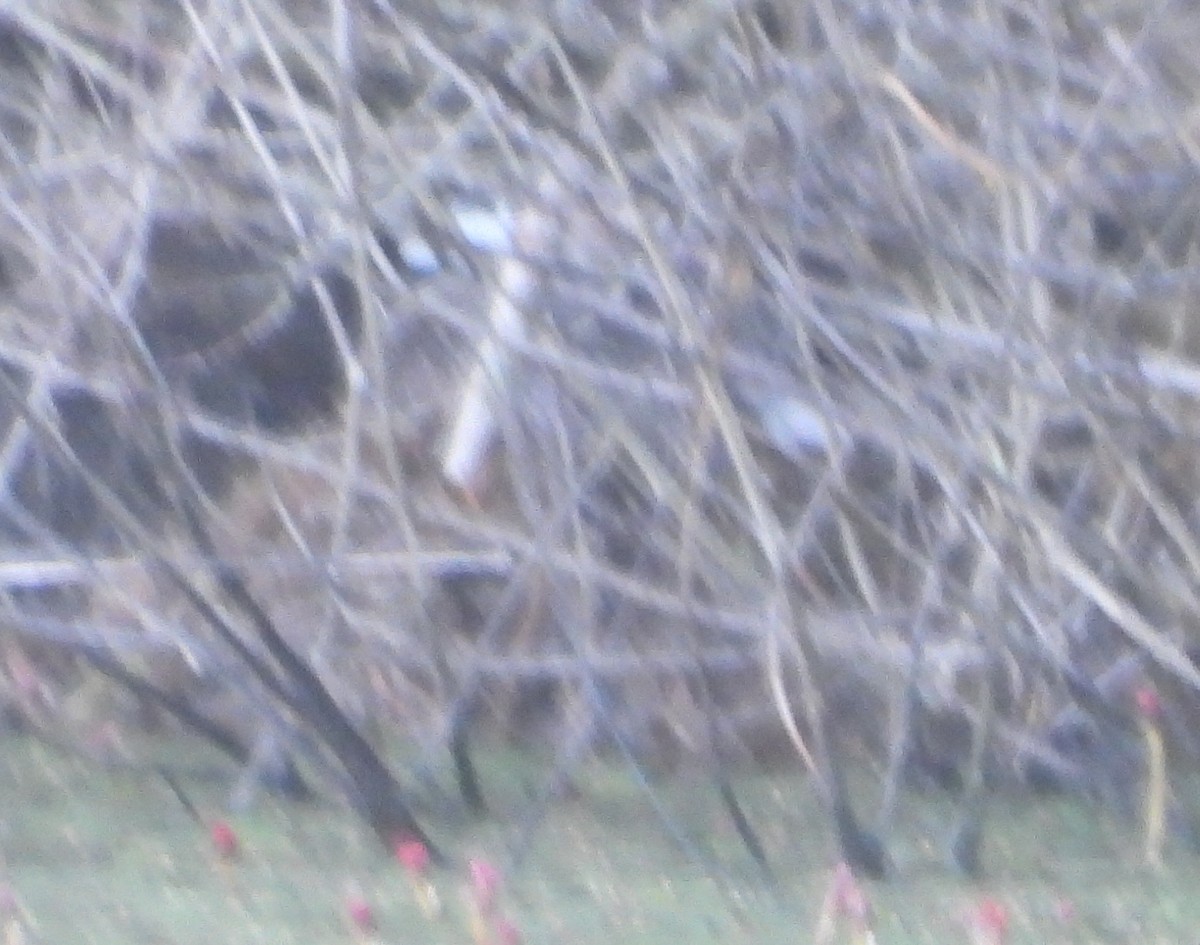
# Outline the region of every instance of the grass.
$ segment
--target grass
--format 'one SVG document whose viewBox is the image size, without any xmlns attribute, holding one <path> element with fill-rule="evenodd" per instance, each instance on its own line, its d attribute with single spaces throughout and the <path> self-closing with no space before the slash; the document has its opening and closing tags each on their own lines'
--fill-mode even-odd
<svg viewBox="0 0 1200 945">
<path fill-rule="evenodd" d="M 370 901 L 378 923 L 377 942 L 470 942 L 463 867 L 434 875 L 443 914 L 433 921 L 422 915 L 408 878 L 351 816 L 339 812 L 270 805 L 233 820 L 243 852 L 235 864 L 218 864 L 205 835 L 156 780 L 133 773 L 97 769 L 28 741 L 9 738 L 0 743 L 0 782 L 6 786 L 0 826 L 1 863 L 25 913 L 29 941 L 106 945 L 188 945 L 213 942 L 332 943 L 362 941 L 344 914 L 352 890 Z M 810 939 L 833 859 L 826 830 L 805 783 L 791 774 L 749 777 L 741 786 L 779 872 L 777 886 L 761 881 L 707 792 L 683 781 L 663 786 L 669 805 L 685 826 L 712 845 L 719 870 L 690 862 L 670 843 L 634 786 L 603 771 L 583 798 L 562 802 L 547 821 L 523 868 L 508 880 L 502 906 L 532 943 L 804 942 Z M 1200 926 L 1200 906 L 1194 894 L 1200 873 L 1194 856 L 1169 847 L 1162 870 L 1144 869 L 1135 828 L 1115 823 L 1073 799 L 1000 798 L 992 811 L 988 879 L 979 885 L 960 881 L 942 867 L 937 828 L 948 820 L 945 798 L 910 797 L 894 852 L 900 871 L 896 879 L 869 887 L 878 942 L 905 945 L 967 941 L 962 918 L 972 904 L 989 895 L 1005 903 L 1012 918 L 1012 943 L 1182 943 Z M 460 861 L 474 854 L 502 860 L 508 830 L 500 818 L 437 833 Z M 485 761 L 495 784 L 520 782 L 522 759 L 499 751 Z M 221 792 L 193 784 L 200 806 L 217 813 Z"/>
</svg>

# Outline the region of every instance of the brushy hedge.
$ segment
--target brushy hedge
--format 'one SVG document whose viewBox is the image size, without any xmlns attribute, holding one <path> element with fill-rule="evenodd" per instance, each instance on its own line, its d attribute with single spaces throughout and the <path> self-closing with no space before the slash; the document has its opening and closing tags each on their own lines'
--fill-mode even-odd
<svg viewBox="0 0 1200 945">
<path fill-rule="evenodd" d="M 1153 683 L 1163 694 L 1177 760 L 1193 759 L 1197 541 L 1195 259 L 1199 185 L 1193 137 L 1200 17 L 1184 3 L 736 2 L 437 4 L 251 2 L 98 4 L 67 1 L 0 12 L 0 372 L 3 376 L 4 694 L 12 717 L 50 719 L 76 703 L 85 728 L 133 710 L 82 670 L 79 654 L 101 655 L 210 714 L 286 727 L 296 708 L 259 684 L 253 657 L 274 658 L 242 612 L 243 653 L 197 615 L 195 595 L 227 609 L 233 571 L 359 727 L 397 727 L 433 745 L 480 718 L 530 742 L 615 744 L 655 765 L 783 760 L 861 739 L 877 757 L 960 778 L 972 753 L 993 776 L 1081 784 L 1126 761 L 1105 736 L 1076 737 L 1091 717 L 1127 713 L 1132 690 Z"/>
</svg>

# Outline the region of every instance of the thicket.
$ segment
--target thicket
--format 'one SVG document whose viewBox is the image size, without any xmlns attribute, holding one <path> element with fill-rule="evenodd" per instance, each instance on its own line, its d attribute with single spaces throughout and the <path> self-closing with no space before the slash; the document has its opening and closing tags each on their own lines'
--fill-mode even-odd
<svg viewBox="0 0 1200 945">
<path fill-rule="evenodd" d="M 469 801 L 483 803 L 468 749 L 480 730 L 555 748 L 545 790 L 552 796 L 580 757 L 605 749 L 646 776 L 688 765 L 714 773 L 801 760 L 836 785 L 836 759 L 855 752 L 883 771 L 885 822 L 903 780 L 1089 788 L 1127 803 L 1142 764 L 1131 720 L 1135 690 L 1158 690 L 1175 764 L 1196 760 L 1197 441 L 1196 112 L 1200 18 L 1184 3 L 739 1 L 408 3 L 21 3 L 0 13 L 0 472 L 2 696 L 9 722 L 111 758 L 129 726 L 183 725 L 293 791 L 336 788 L 355 800 L 381 832 L 418 830 L 376 747 L 399 734 L 422 746 L 434 781 L 447 745 Z"/>
</svg>

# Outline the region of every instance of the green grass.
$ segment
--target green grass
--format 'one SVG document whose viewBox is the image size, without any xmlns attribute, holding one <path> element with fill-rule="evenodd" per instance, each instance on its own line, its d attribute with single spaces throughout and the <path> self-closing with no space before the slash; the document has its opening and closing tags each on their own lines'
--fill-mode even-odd
<svg viewBox="0 0 1200 945">
<path fill-rule="evenodd" d="M 234 820 L 244 854 L 226 869 L 214 861 L 205 837 L 160 782 L 137 773 L 101 770 L 23 739 L 0 739 L 0 875 L 15 889 L 25 914 L 27 941 L 84 945 L 209 945 L 213 943 L 335 943 L 359 941 L 343 917 L 348 889 L 365 893 L 379 916 L 378 942 L 470 943 L 461 869 L 433 876 L 444 911 L 433 921 L 420 913 L 409 880 L 354 819 L 338 811 L 268 805 Z M 673 814 L 713 852 L 717 870 L 691 862 L 669 841 L 636 787 L 598 764 L 587 793 L 559 805 L 539 835 L 525 865 L 504 890 L 504 908 L 532 943 L 764 943 L 809 941 L 833 857 L 827 830 L 809 786 L 795 774 L 748 778 L 741 788 L 781 878 L 773 887 L 760 880 L 702 778 L 663 785 Z M 1184 850 L 1170 849 L 1164 869 L 1154 873 L 1141 866 L 1137 833 L 1074 801 L 1001 798 L 991 810 L 988 880 L 976 885 L 954 878 L 942 865 L 941 842 L 951 808 L 942 797 L 909 797 L 894 846 L 899 876 L 869 889 L 878 942 L 899 945 L 965 942 L 962 914 L 985 894 L 1001 899 L 1009 909 L 1015 943 L 1179 943 L 1193 940 L 1200 923 L 1199 863 Z M 510 829 L 501 815 L 483 823 L 430 826 L 458 861 L 480 854 L 502 861 Z M 514 806 L 524 780 L 538 773 L 512 753 L 495 752 L 484 759 L 484 776 L 500 808 Z M 219 811 L 220 786 L 190 785 L 203 809 Z M 1073 905 L 1074 917 L 1063 919 L 1062 903 Z"/>
</svg>

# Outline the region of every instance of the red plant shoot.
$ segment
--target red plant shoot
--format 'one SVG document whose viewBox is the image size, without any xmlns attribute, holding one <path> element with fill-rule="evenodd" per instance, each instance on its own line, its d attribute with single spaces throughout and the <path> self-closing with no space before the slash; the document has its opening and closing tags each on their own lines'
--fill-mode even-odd
<svg viewBox="0 0 1200 945">
<path fill-rule="evenodd" d="M 237 857 L 239 849 L 237 836 L 230 824 L 223 820 L 217 820 L 212 823 L 209 829 L 211 843 L 218 856 L 223 860 L 231 860 Z"/>
<path fill-rule="evenodd" d="M 471 892 L 476 907 L 484 914 L 491 913 L 494 909 L 498 891 L 501 883 L 501 875 L 499 870 L 488 860 L 481 858 L 471 858 L 468 864 Z"/>
<path fill-rule="evenodd" d="M 376 932 L 377 924 L 372 906 L 363 896 L 355 894 L 349 896 L 346 901 L 346 912 L 352 924 L 357 931 L 364 933 Z"/>
<path fill-rule="evenodd" d="M 402 838 L 397 840 L 394 846 L 394 854 L 398 862 L 409 872 L 415 875 L 423 875 L 428 868 L 431 860 L 429 849 L 422 841 L 412 838 Z"/>
<path fill-rule="evenodd" d="M 1138 714 L 1143 718 L 1149 721 L 1156 721 L 1161 717 L 1162 711 L 1161 701 L 1156 690 L 1150 685 L 1139 686 L 1135 693 L 1135 703 Z"/>
<path fill-rule="evenodd" d="M 856 927 L 865 924 L 869 918 L 869 905 L 864 892 L 846 863 L 839 863 L 834 875 L 833 888 L 835 914 L 850 919 Z"/>
<path fill-rule="evenodd" d="M 1147 865 L 1161 867 L 1166 831 L 1166 817 L 1169 791 L 1166 748 L 1161 727 L 1162 705 L 1159 695 L 1152 685 L 1146 684 L 1135 689 L 1134 698 L 1146 757 L 1142 790 L 1144 825 L 1144 859 Z"/>
<path fill-rule="evenodd" d="M 520 945 L 522 938 L 520 931 L 514 923 L 505 917 L 499 917 L 494 924 L 494 940 L 497 945 Z"/>
<path fill-rule="evenodd" d="M 394 843 L 394 854 L 397 860 L 404 868 L 410 877 L 417 902 L 423 914 L 430 919 L 435 918 L 440 912 L 440 904 L 436 889 L 426 875 L 431 862 L 431 854 L 427 845 L 419 839 L 409 836 L 399 836 Z"/>
<path fill-rule="evenodd" d="M 1006 939 L 1009 926 L 1009 916 L 1007 908 L 1003 903 L 993 897 L 986 897 L 979 902 L 972 918 L 976 942 L 980 945 L 1001 945 Z"/>
</svg>

